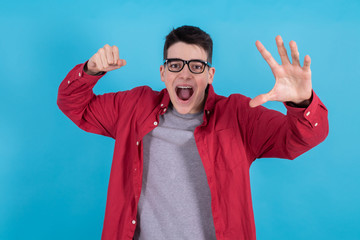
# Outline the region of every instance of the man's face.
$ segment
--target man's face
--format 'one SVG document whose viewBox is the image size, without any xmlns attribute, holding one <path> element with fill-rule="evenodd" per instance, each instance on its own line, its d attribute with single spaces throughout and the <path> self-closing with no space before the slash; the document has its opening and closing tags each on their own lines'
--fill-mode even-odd
<svg viewBox="0 0 360 240">
<path fill-rule="evenodd" d="M 165 84 L 170 97 L 170 99 L 177 112 L 183 114 L 200 112 L 203 108 L 205 99 L 205 90 L 208 84 L 212 84 L 215 71 L 215 68 L 206 66 L 203 73 L 197 74 L 191 72 L 186 64 L 180 72 L 170 72 L 167 66 L 161 65 L 160 67 L 161 79 Z M 168 59 L 172 58 L 176 58 L 184 60 L 195 60 L 193 59 L 201 60 L 205 62 L 207 61 L 207 54 L 204 49 L 197 45 L 184 43 L 185 42 L 178 42 L 168 47 L 167 57 Z"/>
</svg>

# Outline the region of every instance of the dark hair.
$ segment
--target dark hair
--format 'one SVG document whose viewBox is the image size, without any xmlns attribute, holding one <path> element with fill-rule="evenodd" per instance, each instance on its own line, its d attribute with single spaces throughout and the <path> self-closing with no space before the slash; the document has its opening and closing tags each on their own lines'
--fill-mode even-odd
<svg viewBox="0 0 360 240">
<path fill-rule="evenodd" d="M 212 62 L 212 58 L 213 42 L 209 34 L 208 34 L 199 28 L 198 27 L 190 26 L 182 26 L 172 30 L 166 37 L 166 40 L 164 46 L 164 51 L 163 53 L 164 61 L 167 57 L 167 51 L 169 47 L 178 42 L 183 42 L 189 44 L 194 44 L 199 46 L 203 48 L 206 52 L 208 56 L 207 57 L 207 61 L 211 63 Z"/>
</svg>

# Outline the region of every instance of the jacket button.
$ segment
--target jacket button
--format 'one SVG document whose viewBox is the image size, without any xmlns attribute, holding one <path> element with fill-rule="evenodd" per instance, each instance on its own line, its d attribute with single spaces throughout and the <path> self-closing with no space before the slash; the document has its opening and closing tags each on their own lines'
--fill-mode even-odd
<svg viewBox="0 0 360 240">
<path fill-rule="evenodd" d="M 132 220 L 132 224 L 136 224 L 136 221 L 134 220 Z"/>
<path fill-rule="evenodd" d="M 155 120 L 154 125 L 157 126 L 158 124 L 157 120 L 156 122 Z"/>
</svg>

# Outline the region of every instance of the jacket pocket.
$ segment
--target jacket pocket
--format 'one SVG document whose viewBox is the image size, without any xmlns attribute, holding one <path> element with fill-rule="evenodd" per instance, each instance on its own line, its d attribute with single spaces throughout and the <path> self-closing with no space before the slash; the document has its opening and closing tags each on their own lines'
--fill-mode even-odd
<svg viewBox="0 0 360 240">
<path fill-rule="evenodd" d="M 243 156 L 244 154 L 240 151 L 239 144 L 236 139 L 234 129 L 227 128 L 229 129 L 224 129 L 216 131 L 215 134 L 214 144 L 215 154 L 214 164 L 215 168 L 218 168 L 222 170 L 231 170 L 239 166 L 240 163 L 244 160 Z"/>
</svg>

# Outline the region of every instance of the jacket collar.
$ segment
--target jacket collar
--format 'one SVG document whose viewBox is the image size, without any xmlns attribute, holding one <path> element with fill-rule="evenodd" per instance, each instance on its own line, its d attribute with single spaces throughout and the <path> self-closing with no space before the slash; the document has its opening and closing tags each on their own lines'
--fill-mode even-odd
<svg viewBox="0 0 360 240">
<path fill-rule="evenodd" d="M 205 112 L 209 111 L 212 112 L 215 106 L 215 101 L 216 95 L 214 91 L 213 85 L 211 84 L 209 84 L 207 88 L 207 96 L 204 109 Z"/>
</svg>

